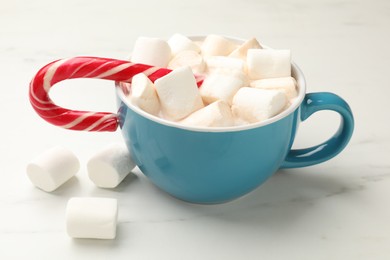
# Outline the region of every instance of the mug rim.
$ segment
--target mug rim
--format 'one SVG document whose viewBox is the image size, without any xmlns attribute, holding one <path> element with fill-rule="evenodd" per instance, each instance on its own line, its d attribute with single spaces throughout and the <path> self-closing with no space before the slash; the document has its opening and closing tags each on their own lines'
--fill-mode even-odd
<svg viewBox="0 0 390 260">
<path fill-rule="evenodd" d="M 285 110 L 275 116 L 260 122 L 252 123 L 244 125 L 224 127 L 209 127 L 189 126 L 182 124 L 178 122 L 172 121 L 155 116 L 144 111 L 130 102 L 129 101 L 119 85 L 122 82 L 115 81 L 116 90 L 116 94 L 124 104 L 134 112 L 138 114 L 143 117 L 160 124 L 172 127 L 191 131 L 202 132 L 234 132 L 248 130 L 265 126 L 271 124 L 280 120 L 288 116 L 292 113 L 299 107 L 303 100 L 305 96 L 306 92 L 306 82 L 302 71 L 295 62 L 291 61 L 291 75 L 297 82 L 298 90 L 298 95 L 293 100 L 290 106 Z M 223 36 L 226 38 L 234 41 L 241 44 L 244 40 L 238 38 Z M 206 36 L 189 36 L 189 38 L 196 41 L 199 40 L 203 40 Z M 262 45 L 265 48 L 269 48 L 269 47 Z"/>
</svg>

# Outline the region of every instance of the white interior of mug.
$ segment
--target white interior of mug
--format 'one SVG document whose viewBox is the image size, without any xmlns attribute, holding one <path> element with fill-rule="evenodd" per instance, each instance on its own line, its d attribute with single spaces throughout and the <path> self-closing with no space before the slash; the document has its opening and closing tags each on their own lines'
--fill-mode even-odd
<svg viewBox="0 0 390 260">
<path fill-rule="evenodd" d="M 226 127 L 203 127 L 189 126 L 181 124 L 177 122 L 167 120 L 150 114 L 144 111 L 138 107 L 134 105 L 129 101 L 119 85 L 120 83 L 116 81 L 116 89 L 118 97 L 131 109 L 138 114 L 144 117 L 161 124 L 169 126 L 188 130 L 192 131 L 207 132 L 224 132 L 241 131 L 255 128 L 264 126 L 270 124 L 279 120 L 289 115 L 295 111 L 299 106 L 303 100 L 306 92 L 306 84 L 304 76 L 302 72 L 298 66 L 293 62 L 292 63 L 291 69 L 292 77 L 296 78 L 298 89 L 298 95 L 293 100 L 293 101 L 289 107 L 277 115 L 271 118 L 258 122 L 245 125 L 234 126 Z M 206 36 L 190 36 L 190 38 L 195 41 L 202 41 Z M 242 43 L 243 40 L 231 37 L 225 37 L 231 40 L 238 43 Z M 263 45 L 261 45 L 265 48 L 270 48 Z"/>
</svg>

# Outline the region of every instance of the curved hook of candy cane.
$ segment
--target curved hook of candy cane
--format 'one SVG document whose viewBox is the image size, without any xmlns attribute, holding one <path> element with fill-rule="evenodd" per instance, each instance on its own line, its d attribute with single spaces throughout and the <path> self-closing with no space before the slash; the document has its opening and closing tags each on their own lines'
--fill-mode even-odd
<svg viewBox="0 0 390 260">
<path fill-rule="evenodd" d="M 51 124 L 67 129 L 85 131 L 115 131 L 118 126 L 118 117 L 115 113 L 82 111 L 72 110 L 55 105 L 49 96 L 49 91 L 54 84 L 67 79 L 82 78 L 89 78 L 102 79 L 125 82 L 131 82 L 132 77 L 139 73 L 143 73 L 149 77 L 153 82 L 157 79 L 172 71 L 168 69 L 155 67 L 148 65 L 134 63 L 127 61 L 106 58 L 92 57 L 74 57 L 74 58 L 58 60 L 48 64 L 39 70 L 31 82 L 29 94 L 30 102 L 38 115 Z M 203 78 L 195 75 L 199 87 L 202 84 Z"/>
</svg>

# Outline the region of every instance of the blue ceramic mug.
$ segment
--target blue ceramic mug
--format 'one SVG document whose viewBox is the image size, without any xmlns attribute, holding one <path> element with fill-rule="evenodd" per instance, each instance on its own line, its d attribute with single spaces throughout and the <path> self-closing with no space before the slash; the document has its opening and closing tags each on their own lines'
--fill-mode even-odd
<svg viewBox="0 0 390 260">
<path fill-rule="evenodd" d="M 189 202 L 210 204 L 226 202 L 240 197 L 254 190 L 262 184 L 280 168 L 288 168 L 303 167 L 321 163 L 335 156 L 343 150 L 351 138 L 354 126 L 354 120 L 350 107 L 342 98 L 334 94 L 325 92 L 306 94 L 306 85 L 303 73 L 296 64 L 292 63 L 292 75 L 298 83 L 298 96 L 289 108 L 276 116 L 264 121 L 248 125 L 222 128 L 190 127 L 156 117 L 145 112 L 130 103 L 123 91 L 125 83 L 118 77 L 101 77 L 101 78 L 118 80 L 116 84 L 118 111 L 115 121 L 119 124 L 127 146 L 131 152 L 138 167 L 156 186 L 175 197 Z M 314 113 L 323 110 L 331 110 L 341 114 L 341 119 L 338 131 L 328 140 L 321 144 L 304 149 L 291 149 L 300 122 L 304 121 Z M 40 97 L 34 81 L 39 81 L 39 74 L 46 81 L 55 83 L 70 77 L 65 76 L 61 77 L 60 69 L 66 62 L 61 63 L 56 68 L 55 62 L 48 65 L 55 67 L 54 72 L 49 69 L 42 68 L 30 85 L 30 99 L 35 109 L 44 119 L 49 120 L 43 116 L 44 110 L 40 111 L 37 103 Z M 93 65 L 93 60 L 98 58 L 84 57 L 82 61 L 72 67 L 68 66 L 64 71 L 72 71 L 73 78 L 82 76 L 77 76 L 78 71 Z M 98 130 L 92 127 L 86 129 L 71 128 L 78 130 Z M 203 37 L 193 37 L 194 40 L 201 40 Z M 110 114 L 104 113 L 105 117 L 109 120 Z M 74 122 L 62 126 L 66 128 Z M 75 112 L 86 113 L 85 111 L 71 111 Z M 48 79 L 47 73 L 53 77 Z M 106 121 L 108 125 L 114 121 Z"/>
</svg>

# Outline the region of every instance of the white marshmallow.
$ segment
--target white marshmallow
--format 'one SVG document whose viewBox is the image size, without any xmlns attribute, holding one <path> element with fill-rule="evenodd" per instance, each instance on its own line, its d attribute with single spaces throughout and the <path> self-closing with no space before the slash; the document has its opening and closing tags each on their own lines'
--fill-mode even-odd
<svg viewBox="0 0 390 260">
<path fill-rule="evenodd" d="M 293 77 L 284 77 L 282 78 L 274 78 L 264 79 L 253 81 L 250 84 L 251 88 L 252 87 L 263 89 L 269 89 L 280 90 L 284 91 L 288 99 L 292 99 L 296 97 L 297 96 L 296 81 Z"/>
<path fill-rule="evenodd" d="M 208 73 L 212 73 L 218 70 L 224 70 L 228 73 L 234 71 L 238 71 L 244 73 L 246 72 L 246 66 L 245 62 L 241 59 L 223 56 L 211 56 L 206 59 L 206 61 Z"/>
<path fill-rule="evenodd" d="M 159 67 L 167 67 L 168 63 L 171 58 L 171 50 L 167 42 L 163 40 L 156 38 L 140 37 L 136 40 L 131 57 L 131 61 L 134 63 L 146 64 Z"/>
<path fill-rule="evenodd" d="M 241 126 L 250 124 L 249 122 L 241 118 L 236 116 L 233 114 L 234 121 L 234 125 L 237 126 Z"/>
<path fill-rule="evenodd" d="M 198 41 L 200 40 L 196 41 L 193 41 L 199 48 L 201 51 L 201 47 L 203 43 L 203 41 Z"/>
<path fill-rule="evenodd" d="M 290 50 L 284 50 L 262 49 L 249 49 L 247 53 L 247 65 L 249 76 L 252 79 L 276 78 L 279 77 L 287 77 L 291 76 L 291 54 Z"/>
<path fill-rule="evenodd" d="M 195 43 L 191 40 L 185 36 L 180 34 L 175 34 L 169 38 L 168 41 L 167 41 L 171 49 L 173 55 L 175 55 L 180 52 L 185 51 L 194 51 L 198 53 L 200 52 L 200 47 Z"/>
<path fill-rule="evenodd" d="M 168 68 L 173 70 L 178 68 L 187 66 L 191 67 L 193 73 L 198 74 L 203 73 L 206 65 L 203 58 L 198 52 L 190 50 L 186 51 L 183 51 L 178 53 L 173 57 L 168 66 Z"/>
<path fill-rule="evenodd" d="M 31 182 L 37 187 L 47 192 L 50 192 L 55 190 L 67 181 L 77 173 L 80 167 L 79 161 L 75 155 L 70 151 L 62 147 L 55 147 L 49 150 L 48 150 L 40 155 L 36 158 L 31 161 L 27 166 L 27 174 Z"/>
<path fill-rule="evenodd" d="M 237 46 L 236 44 L 229 40 L 221 36 L 215 35 L 208 35 L 205 39 L 201 47 L 202 55 L 205 56 L 226 56 L 230 54 Z"/>
<path fill-rule="evenodd" d="M 222 100 L 226 102 L 231 105 L 233 97 L 236 93 L 241 87 L 246 87 L 247 83 L 246 79 L 239 74 L 235 74 L 215 73 L 217 74 L 212 74 L 207 77 L 200 88 L 200 92 L 203 99 L 205 103 L 209 104 L 218 100 Z"/>
<path fill-rule="evenodd" d="M 170 120 L 177 121 L 187 116 L 193 112 L 203 107 L 204 107 L 195 78 L 190 67 L 183 67 L 174 70 L 165 76 L 160 78 L 155 81 L 156 90 L 160 100 L 163 116 Z"/>
<path fill-rule="evenodd" d="M 127 175 L 134 169 L 136 165 L 131 156 L 126 146 L 119 144 L 113 144 L 98 152 L 90 158 L 87 164 L 88 174 L 91 181 L 97 186 L 103 188 L 113 188 L 120 184 Z"/>
<path fill-rule="evenodd" d="M 224 127 L 233 126 L 234 124 L 233 114 L 232 113 L 230 107 L 226 102 L 222 101 L 217 101 L 193 113 L 180 122 L 185 125 L 193 126 L 208 127 Z"/>
<path fill-rule="evenodd" d="M 247 55 L 247 51 L 250 49 L 261 49 L 262 47 L 258 41 L 257 42 L 256 38 L 253 38 L 246 41 L 241 45 L 234 50 L 230 55 L 229 53 L 229 57 L 239 58 L 245 60 L 246 60 Z"/>
<path fill-rule="evenodd" d="M 245 121 L 252 123 L 262 121 L 272 117 L 279 113 L 285 106 L 287 102 L 286 96 L 283 91 L 271 90 L 267 90 L 245 87 L 239 90 L 236 94 L 233 99 L 232 109 L 234 116 L 239 117 Z"/>
<path fill-rule="evenodd" d="M 139 73 L 132 78 L 131 89 L 131 94 L 129 97 L 132 103 L 148 113 L 155 115 L 159 114 L 160 108 L 160 103 L 155 89 L 153 84 L 147 76 L 143 73 Z"/>
<path fill-rule="evenodd" d="M 106 239 L 114 239 L 116 235 L 116 229 L 118 210 L 117 200 L 110 198 L 98 198 L 89 197 L 85 198 L 72 198 L 68 201 L 66 209 L 66 229 L 69 236 L 75 238 L 83 238 Z"/>
</svg>

